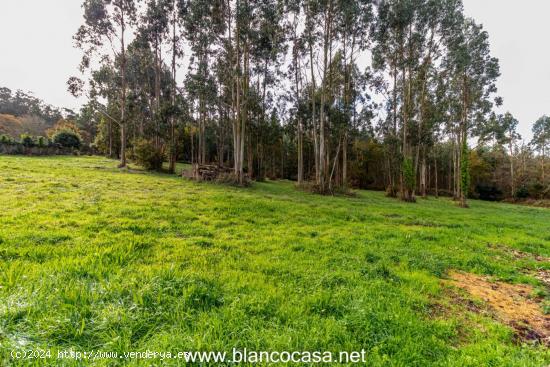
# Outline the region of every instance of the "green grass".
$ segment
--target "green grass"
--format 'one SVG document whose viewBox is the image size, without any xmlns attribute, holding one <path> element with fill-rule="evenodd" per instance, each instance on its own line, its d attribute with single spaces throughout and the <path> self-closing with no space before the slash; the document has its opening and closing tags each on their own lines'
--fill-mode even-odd
<svg viewBox="0 0 550 367">
<path fill-rule="evenodd" d="M 221 350 L 239 349 L 289 351 L 368 351 L 369 366 L 540 366 L 550 363 L 550 353 L 545 347 L 516 344 L 512 330 L 485 314 L 477 314 L 452 301 L 441 279 L 453 268 L 543 287 L 526 273 L 533 268 L 550 265 L 512 257 L 506 247 L 550 257 L 550 210 L 472 201 L 470 210 L 461 209 L 448 199 L 419 200 L 415 205 L 392 200 L 377 192 L 359 192 L 357 197 L 323 197 L 297 191 L 291 182 L 257 183 L 248 189 L 193 183 L 171 175 L 117 170 L 115 161 L 99 158 L 54 157 L 50 158 L 0 157 L 0 365 L 137 365 L 150 366 L 151 360 L 91 361 L 14 360 L 9 356 L 12 350 L 43 348 L 55 350 L 154 351 Z M 163 365 L 179 365 L 174 360 Z"/>
<path fill-rule="evenodd" d="M 191 168 L 191 164 L 185 163 L 177 162 L 175 166 L 175 174 L 181 176 L 182 172 L 185 170 L 190 170 Z M 164 170 L 168 171 L 169 167 L 168 161 L 163 164 L 163 170 Z"/>
</svg>

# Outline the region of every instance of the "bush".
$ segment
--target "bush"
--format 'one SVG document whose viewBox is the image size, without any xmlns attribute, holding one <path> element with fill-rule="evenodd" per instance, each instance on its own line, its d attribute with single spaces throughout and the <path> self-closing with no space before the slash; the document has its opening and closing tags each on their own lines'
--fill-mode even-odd
<svg viewBox="0 0 550 367">
<path fill-rule="evenodd" d="M 415 189 L 416 183 L 416 176 L 414 170 L 413 162 L 411 158 L 405 158 L 402 165 L 403 177 L 406 188 L 411 191 Z"/>
<path fill-rule="evenodd" d="M 35 146 L 35 143 L 33 139 L 30 135 L 24 134 L 22 135 L 21 136 L 21 141 L 20 141 L 23 146 L 29 148 Z"/>
<path fill-rule="evenodd" d="M 536 199 L 543 199 L 549 195 L 550 193 L 550 186 L 546 187 L 545 187 L 539 182 L 535 182 L 529 185 L 529 190 L 530 196 Z"/>
<path fill-rule="evenodd" d="M 73 121 L 65 120 L 62 119 L 57 122 L 51 129 L 47 130 L 47 135 L 51 140 L 56 135 L 62 132 L 69 132 L 74 134 L 78 136 L 81 141 L 82 139 L 82 133 L 80 129 L 78 127 Z"/>
<path fill-rule="evenodd" d="M 39 136 L 37 139 L 37 145 L 40 147 L 45 147 L 49 145 L 49 140 L 46 138 L 42 136 Z"/>
<path fill-rule="evenodd" d="M 159 171 L 162 169 L 162 165 L 165 160 L 164 148 L 156 148 L 153 143 L 147 140 L 141 139 L 134 143 L 134 158 L 135 162 L 147 170 L 155 170 Z"/>
<path fill-rule="evenodd" d="M 524 185 L 520 187 L 519 187 L 514 194 L 515 198 L 520 199 L 524 199 L 528 198 L 530 194 L 528 188 Z"/>
<path fill-rule="evenodd" d="M 62 147 L 67 148 L 79 149 L 81 145 L 81 141 L 80 136 L 75 133 L 71 131 L 60 131 L 55 134 L 52 139 L 54 143 Z"/>
<path fill-rule="evenodd" d="M 5 145 L 13 144 L 14 141 L 13 140 L 10 136 L 6 135 L 2 134 L 4 135 L 0 135 L 0 144 L 7 144 Z"/>
<path fill-rule="evenodd" d="M 503 200 L 504 196 L 502 191 L 497 187 L 496 186 L 484 185 L 477 185 L 476 187 L 476 191 L 480 200 L 491 201 L 499 201 Z"/>
</svg>

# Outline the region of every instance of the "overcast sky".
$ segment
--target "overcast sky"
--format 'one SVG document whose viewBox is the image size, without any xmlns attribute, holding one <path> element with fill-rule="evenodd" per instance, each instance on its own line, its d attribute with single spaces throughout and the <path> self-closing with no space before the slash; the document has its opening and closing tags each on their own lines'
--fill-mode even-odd
<svg viewBox="0 0 550 367">
<path fill-rule="evenodd" d="M 72 36 L 82 21 L 81 0 L 0 0 L 0 84 L 13 90 L 20 89 L 33 92 L 36 96 L 55 106 L 77 108 L 79 104 L 66 90 L 66 81 L 70 75 L 78 75 L 77 68 L 82 53 L 73 48 Z M 493 55 L 499 58 L 502 75 L 498 83 L 499 93 L 504 99 L 503 112 L 508 110 L 520 120 L 520 133 L 526 138 L 530 138 L 530 126 L 539 116 L 550 113 L 550 31 L 547 24 L 550 13 L 550 0 L 464 0 L 466 13 L 484 26 L 489 33 Z"/>
</svg>

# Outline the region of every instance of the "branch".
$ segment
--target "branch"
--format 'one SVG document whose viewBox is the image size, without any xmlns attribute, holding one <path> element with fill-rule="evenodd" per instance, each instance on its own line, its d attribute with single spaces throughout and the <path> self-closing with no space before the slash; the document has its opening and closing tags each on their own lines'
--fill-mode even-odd
<svg viewBox="0 0 550 367">
<path fill-rule="evenodd" d="M 98 104 L 97 108 L 99 111 L 99 112 L 103 114 L 108 118 L 117 124 L 119 127 L 122 126 L 122 123 L 118 120 L 114 118 L 99 106 L 102 106 Z"/>
</svg>

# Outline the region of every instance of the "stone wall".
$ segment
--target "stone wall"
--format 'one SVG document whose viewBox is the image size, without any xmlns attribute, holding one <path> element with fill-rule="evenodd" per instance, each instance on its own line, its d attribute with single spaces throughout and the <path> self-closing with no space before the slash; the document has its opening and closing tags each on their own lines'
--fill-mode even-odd
<svg viewBox="0 0 550 367">
<path fill-rule="evenodd" d="M 7 155 L 20 155 L 39 156 L 62 155 L 74 154 L 74 150 L 70 149 L 53 146 L 49 146 L 41 147 L 37 146 L 33 147 L 26 147 L 21 144 L 6 144 L 0 143 L 0 154 Z"/>
</svg>

